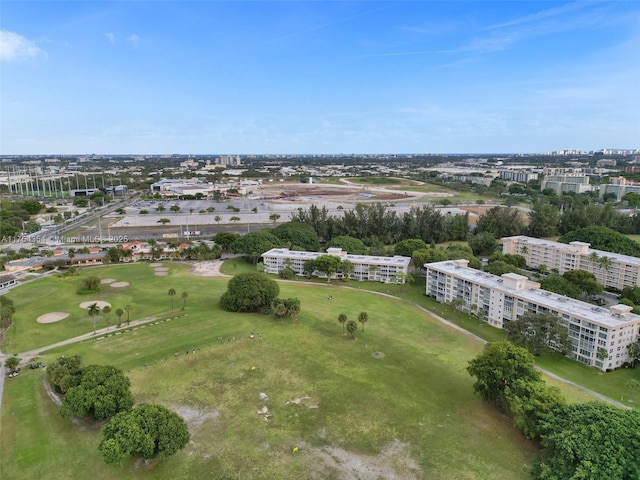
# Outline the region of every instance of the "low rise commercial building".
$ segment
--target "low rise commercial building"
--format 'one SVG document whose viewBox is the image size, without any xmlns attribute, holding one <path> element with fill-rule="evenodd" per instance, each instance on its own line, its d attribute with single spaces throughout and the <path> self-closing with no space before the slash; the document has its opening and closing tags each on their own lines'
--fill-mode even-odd
<svg viewBox="0 0 640 480">
<path fill-rule="evenodd" d="M 323 255 L 333 255 L 339 257 L 342 262 L 347 261 L 351 263 L 354 271 L 340 271 L 336 273 L 336 278 L 348 278 L 360 281 L 368 280 L 389 283 L 404 283 L 408 273 L 408 269 L 411 258 L 402 256 L 389 257 L 362 255 L 351 255 L 339 248 L 329 248 L 326 253 L 320 252 L 292 251 L 286 248 L 274 248 L 262 254 L 266 273 L 279 274 L 284 268 L 289 267 L 298 275 L 304 275 L 304 264 L 309 260 L 314 260 Z M 323 272 L 316 271 L 312 273 L 317 276 L 326 276 Z"/>
<path fill-rule="evenodd" d="M 536 268 L 545 265 L 547 271 L 557 271 L 559 275 L 570 270 L 583 270 L 594 274 L 597 280 L 605 287 L 611 287 L 621 290 L 626 286 L 640 286 L 640 258 L 599 250 L 591 249 L 589 243 L 575 241 L 568 244 L 524 236 L 502 237 L 503 254 L 517 254 L 524 257 L 529 267 Z"/>
<path fill-rule="evenodd" d="M 631 307 L 621 304 L 603 308 L 540 289 L 540 284 L 529 280 L 521 275 L 509 273 L 498 276 L 469 268 L 467 260 L 451 260 L 426 264 L 426 294 L 441 302 L 448 303 L 457 302 L 465 312 L 477 315 L 494 327 L 503 328 L 506 323 L 517 319 L 526 313 L 549 313 L 555 316 L 567 327 L 572 346 L 568 356 L 588 366 L 594 366 L 602 370 L 619 368 L 629 361 L 627 346 L 638 340 L 640 332 L 640 316 L 631 313 Z M 601 355 L 606 350 L 607 356 Z"/>
</svg>

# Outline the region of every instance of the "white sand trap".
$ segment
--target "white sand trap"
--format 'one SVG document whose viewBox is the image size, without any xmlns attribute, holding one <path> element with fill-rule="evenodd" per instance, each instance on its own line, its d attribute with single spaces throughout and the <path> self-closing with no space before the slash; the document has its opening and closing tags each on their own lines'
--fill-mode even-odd
<svg viewBox="0 0 640 480">
<path fill-rule="evenodd" d="M 107 306 L 111 307 L 111 303 L 104 301 L 85 301 L 87 302 L 83 302 L 78 306 L 83 309 L 88 309 L 91 305 L 96 304 L 101 309 L 102 309 Z"/>
<path fill-rule="evenodd" d="M 168 268 L 170 267 L 157 267 L 153 269 L 157 272 L 163 272 L 171 270 Z"/>
<path fill-rule="evenodd" d="M 108 284 L 112 283 L 116 281 L 116 279 L 112 278 L 105 278 L 100 281 L 101 284 Z"/>
<path fill-rule="evenodd" d="M 129 282 L 125 282 L 121 281 L 122 282 L 115 282 L 110 285 L 111 287 L 116 288 L 121 288 L 129 286 L 130 284 Z"/>
<path fill-rule="evenodd" d="M 164 271 L 156 271 L 155 274 L 155 276 L 168 276 L 168 272 Z"/>
<path fill-rule="evenodd" d="M 42 315 L 37 318 L 37 322 L 43 324 L 54 323 L 62 320 L 68 317 L 70 313 L 62 312 L 52 312 Z"/>
<path fill-rule="evenodd" d="M 163 264 L 161 263 L 156 262 L 154 263 L 149 264 L 151 268 L 152 267 L 162 267 Z"/>
</svg>

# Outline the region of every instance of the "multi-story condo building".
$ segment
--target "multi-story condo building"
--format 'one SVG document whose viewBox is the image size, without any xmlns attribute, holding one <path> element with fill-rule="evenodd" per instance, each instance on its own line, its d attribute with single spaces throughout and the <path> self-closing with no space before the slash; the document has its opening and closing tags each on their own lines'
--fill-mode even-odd
<svg viewBox="0 0 640 480">
<path fill-rule="evenodd" d="M 605 194 L 614 194 L 616 197 L 616 201 L 620 202 L 627 193 L 640 193 L 640 183 L 630 181 L 623 177 L 618 177 L 616 178 L 612 178 L 608 184 L 601 184 L 599 187 L 599 196 L 602 200 Z"/>
<path fill-rule="evenodd" d="M 549 313 L 556 316 L 567 327 L 572 346 L 568 356 L 584 364 L 604 370 L 617 368 L 629 361 L 627 346 L 638 340 L 640 332 L 640 316 L 631 313 L 631 307 L 619 304 L 606 309 L 540 289 L 540 284 L 520 275 L 509 273 L 498 276 L 469 268 L 467 260 L 450 260 L 426 264 L 426 294 L 441 302 L 459 301 L 462 309 L 469 313 L 475 314 L 497 328 L 503 328 L 506 322 L 515 320 L 527 312 L 538 313 Z M 608 352 L 608 358 L 599 358 L 598 351 L 602 348 Z"/>
<path fill-rule="evenodd" d="M 568 244 L 524 236 L 503 237 L 503 254 L 518 254 L 524 257 L 529 267 L 537 268 L 541 265 L 545 265 L 548 271 L 557 271 L 559 275 L 570 270 L 582 270 L 593 273 L 597 280 L 605 287 L 611 287 L 621 290 L 626 286 L 640 286 L 640 258 L 603 251 L 591 249 L 589 243 L 575 241 Z"/>
<path fill-rule="evenodd" d="M 573 192 L 579 194 L 594 190 L 596 187 L 590 185 L 588 176 L 582 173 L 571 173 L 553 174 L 547 173 L 546 168 L 545 170 L 544 177 L 541 183 L 541 191 L 548 189 L 555 191 L 559 195 L 566 192 Z"/>
<path fill-rule="evenodd" d="M 389 283 L 404 283 L 408 273 L 408 269 L 411 258 L 402 256 L 389 257 L 361 255 L 351 255 L 339 248 L 328 248 L 326 254 L 338 256 L 343 261 L 349 261 L 353 266 L 353 272 L 347 274 L 339 271 L 335 278 L 342 278 L 346 277 L 361 281 L 367 280 Z M 279 274 L 284 268 L 289 267 L 298 275 L 304 275 L 304 263 L 309 260 L 313 260 L 326 253 L 318 252 L 292 251 L 286 248 L 274 248 L 262 254 L 266 273 Z M 325 274 L 315 270 L 314 275 L 320 276 Z"/>
<path fill-rule="evenodd" d="M 500 170 L 499 175 L 500 179 L 510 181 L 522 183 L 527 183 L 533 180 L 538 180 L 539 174 L 535 172 L 524 170 L 508 170 Z"/>
</svg>

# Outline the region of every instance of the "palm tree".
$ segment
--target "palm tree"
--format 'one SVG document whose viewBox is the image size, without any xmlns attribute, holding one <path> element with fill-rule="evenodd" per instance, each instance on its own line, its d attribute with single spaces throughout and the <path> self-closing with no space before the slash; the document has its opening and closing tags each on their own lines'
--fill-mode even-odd
<svg viewBox="0 0 640 480">
<path fill-rule="evenodd" d="M 183 305 L 182 310 L 184 310 L 186 306 L 186 300 L 188 297 L 189 296 L 187 292 L 183 292 L 181 295 L 181 297 L 183 301 Z"/>
<path fill-rule="evenodd" d="M 132 310 L 132 306 L 130 305 L 126 305 L 125 308 L 125 310 L 127 314 L 127 323 L 129 326 L 130 322 L 130 314 Z"/>
<path fill-rule="evenodd" d="M 526 255 L 528 252 L 528 247 L 526 245 L 522 245 L 520 248 L 520 252 L 522 256 L 526 256 Z"/>
<path fill-rule="evenodd" d="M 368 314 L 367 312 L 361 312 L 358 317 L 358 321 L 362 324 L 362 330 L 364 334 L 364 325 L 368 320 L 369 319 Z"/>
<path fill-rule="evenodd" d="M 352 320 L 348 322 L 346 326 L 347 331 L 351 334 L 353 340 L 355 340 L 355 334 L 357 331 L 357 323 L 354 321 Z"/>
<path fill-rule="evenodd" d="M 121 308 L 119 308 L 115 310 L 115 313 L 118 317 L 118 325 L 116 326 L 120 327 L 121 323 L 121 318 L 124 313 L 124 310 Z"/>
<path fill-rule="evenodd" d="M 176 294 L 176 290 L 172 288 L 170 290 L 169 288 L 168 295 L 170 296 L 171 300 L 171 310 L 173 313 L 174 307 L 173 299 Z"/>
<path fill-rule="evenodd" d="M 342 334 L 344 337 L 345 333 L 345 324 L 347 321 L 347 315 L 343 313 L 342 313 L 338 315 L 338 320 L 342 325 Z"/>
<path fill-rule="evenodd" d="M 375 280 L 376 274 L 378 270 L 378 266 L 376 265 L 373 265 L 369 266 L 369 280 Z"/>
<path fill-rule="evenodd" d="M 612 262 L 611 258 L 610 258 L 606 256 L 602 256 L 598 261 L 599 266 L 602 271 L 603 269 L 602 282 L 601 281 L 602 285 L 606 285 L 606 274 L 607 274 Z"/>
<path fill-rule="evenodd" d="M 96 317 L 100 312 L 100 308 L 96 302 L 88 307 L 88 314 L 93 321 L 93 332 L 95 335 L 96 331 Z"/>
</svg>

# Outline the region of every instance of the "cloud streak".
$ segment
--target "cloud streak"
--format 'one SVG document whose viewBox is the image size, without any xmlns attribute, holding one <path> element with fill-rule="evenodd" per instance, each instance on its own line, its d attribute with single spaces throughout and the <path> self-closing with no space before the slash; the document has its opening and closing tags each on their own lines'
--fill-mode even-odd
<svg viewBox="0 0 640 480">
<path fill-rule="evenodd" d="M 15 62 L 22 61 L 40 56 L 45 57 L 47 56 L 46 52 L 41 49 L 34 43 L 23 36 L 14 32 L 4 31 L 0 31 L 0 61 L 7 62 Z"/>
</svg>

